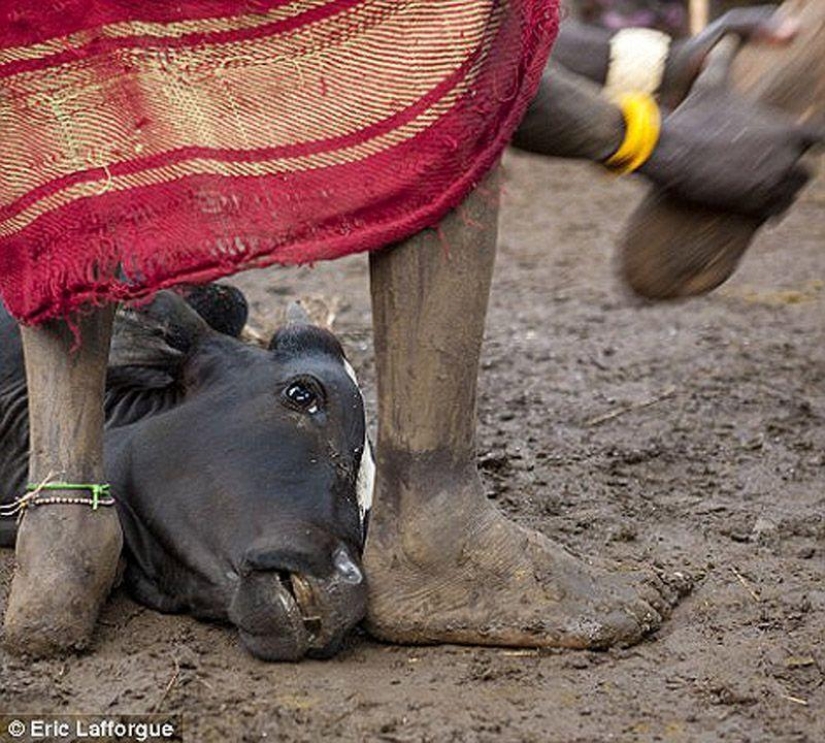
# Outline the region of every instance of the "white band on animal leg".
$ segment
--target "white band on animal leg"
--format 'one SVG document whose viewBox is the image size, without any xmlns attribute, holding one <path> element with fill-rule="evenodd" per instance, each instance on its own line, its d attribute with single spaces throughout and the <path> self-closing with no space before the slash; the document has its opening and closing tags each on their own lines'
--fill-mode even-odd
<svg viewBox="0 0 825 743">
<path fill-rule="evenodd" d="M 653 29 L 641 28 L 620 29 L 610 40 L 610 61 L 603 93 L 612 100 L 616 100 L 626 93 L 641 92 L 654 95 L 661 84 L 669 51 L 671 40 L 667 34 Z"/>
</svg>

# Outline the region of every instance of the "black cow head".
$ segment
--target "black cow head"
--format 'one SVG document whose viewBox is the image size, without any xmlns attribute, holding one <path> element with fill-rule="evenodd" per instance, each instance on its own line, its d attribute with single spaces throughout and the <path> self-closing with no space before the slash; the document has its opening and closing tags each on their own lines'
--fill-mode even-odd
<svg viewBox="0 0 825 743">
<path fill-rule="evenodd" d="M 340 344 L 330 332 L 311 325 L 306 317 L 294 317 L 276 333 L 268 349 L 254 347 L 214 330 L 178 296 L 164 291 L 147 307 L 121 315 L 117 325 L 110 361 L 106 465 L 116 496 L 126 539 L 126 583 L 139 600 L 161 611 L 192 613 L 199 617 L 229 621 L 238 627 L 243 643 L 254 655 L 269 660 L 295 660 L 306 654 L 321 656 L 334 653 L 345 633 L 364 616 L 366 587 L 360 559 L 372 482 L 372 457 L 367 443 L 363 399 Z"/>
</svg>

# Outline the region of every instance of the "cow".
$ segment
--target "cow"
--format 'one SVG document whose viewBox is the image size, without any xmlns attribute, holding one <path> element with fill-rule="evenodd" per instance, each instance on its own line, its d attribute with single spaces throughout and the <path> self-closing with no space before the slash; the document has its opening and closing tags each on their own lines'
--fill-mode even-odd
<svg viewBox="0 0 825 743">
<path fill-rule="evenodd" d="M 229 621 L 238 628 L 242 642 L 255 656 L 267 660 L 296 660 L 305 655 L 326 656 L 335 652 L 345 634 L 365 614 L 366 586 L 360 560 L 371 496 L 372 457 L 367 441 L 363 400 L 354 374 L 337 339 L 295 309 L 265 349 L 237 340 L 246 312 L 241 294 L 220 286 L 186 291 L 188 302 L 174 292 L 161 292 L 147 307 L 120 310 L 116 320 L 106 382 L 105 467 L 124 534 L 125 584 L 138 601 L 161 612 L 186 612 L 203 619 Z M 24 493 L 28 471 L 27 391 L 19 329 L 5 309 L 0 309 L 0 482 L 4 483 L 6 513 L 16 510 L 8 495 Z M 0 518 L 0 546 L 14 545 L 16 520 Z"/>
</svg>

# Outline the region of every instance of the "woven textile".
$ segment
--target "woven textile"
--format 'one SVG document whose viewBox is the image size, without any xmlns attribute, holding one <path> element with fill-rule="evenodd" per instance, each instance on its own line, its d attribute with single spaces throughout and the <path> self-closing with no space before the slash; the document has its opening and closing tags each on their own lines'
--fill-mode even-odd
<svg viewBox="0 0 825 743">
<path fill-rule="evenodd" d="M 309 262 L 382 247 L 432 225 L 460 201 L 496 161 L 534 93 L 557 28 L 557 0 L 152 0 L 0 0 L 0 293 L 11 313 L 28 324 L 68 314 L 85 304 L 139 297 L 181 281 L 206 281 L 252 266 Z"/>
</svg>

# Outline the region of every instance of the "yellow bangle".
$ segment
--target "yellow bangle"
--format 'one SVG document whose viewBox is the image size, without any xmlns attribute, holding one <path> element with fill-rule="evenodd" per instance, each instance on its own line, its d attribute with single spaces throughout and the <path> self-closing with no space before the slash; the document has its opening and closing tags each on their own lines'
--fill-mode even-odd
<svg viewBox="0 0 825 743">
<path fill-rule="evenodd" d="M 622 175 L 633 172 L 643 165 L 650 157 L 658 142 L 661 129 L 661 117 L 657 104 L 651 95 L 644 93 L 631 93 L 622 96 L 619 101 L 625 123 L 625 134 L 624 139 L 617 151 L 604 162 L 605 167 L 618 174 Z"/>
</svg>

